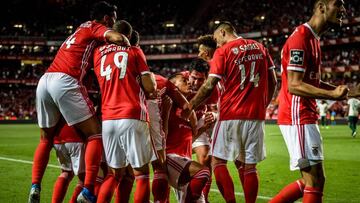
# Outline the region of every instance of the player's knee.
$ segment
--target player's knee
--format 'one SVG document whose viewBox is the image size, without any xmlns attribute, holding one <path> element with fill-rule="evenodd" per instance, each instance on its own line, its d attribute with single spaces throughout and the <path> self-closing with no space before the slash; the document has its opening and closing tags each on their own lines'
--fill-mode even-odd
<svg viewBox="0 0 360 203">
<path fill-rule="evenodd" d="M 256 164 L 244 164 L 245 168 L 245 170 L 257 169 L 256 168 Z"/>
<path fill-rule="evenodd" d="M 74 173 L 71 171 L 62 171 L 62 172 L 59 177 L 61 177 L 67 180 L 67 181 L 71 181 L 74 176 Z"/>
</svg>

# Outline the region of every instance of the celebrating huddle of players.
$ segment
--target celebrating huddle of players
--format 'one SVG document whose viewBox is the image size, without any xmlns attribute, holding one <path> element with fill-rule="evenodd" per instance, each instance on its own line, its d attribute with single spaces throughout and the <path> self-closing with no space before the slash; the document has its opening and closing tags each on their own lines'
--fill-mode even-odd
<svg viewBox="0 0 360 203">
<path fill-rule="evenodd" d="M 75 174 L 79 180 L 70 202 L 110 202 L 115 192 L 115 202 L 128 202 L 134 181 L 136 185 L 133 201 L 137 203 L 149 202 L 151 190 L 155 202 L 168 202 L 170 186 L 174 189 L 178 202 L 207 202 L 213 173 L 218 187 L 226 202 L 235 202 L 234 185 L 226 165 L 228 161 L 233 161 L 237 167 L 246 202 L 251 203 L 256 201 L 259 185 L 256 164 L 265 159 L 264 133 L 266 108 L 272 99 L 277 82 L 274 64 L 268 50 L 256 41 L 240 37 L 230 22 L 221 22 L 215 29 L 213 34 L 198 37 L 199 57 L 193 61 L 190 68 L 166 78 L 150 71 L 144 54 L 139 45 L 139 35 L 126 20 L 116 21 L 116 7 L 103 1 L 95 4 L 92 11 L 92 20 L 81 24 L 76 30 L 61 46 L 53 62 L 39 81 L 36 93 L 36 105 L 41 135 L 40 142 L 35 152 L 29 203 L 40 202 L 41 181 L 49 158 L 50 151 L 54 146 L 62 171 L 54 186 L 52 202 L 62 202 L 68 186 Z M 282 49 L 282 81 L 279 99 L 279 116 L 278 123 L 289 152 L 291 170 L 300 170 L 301 178 L 285 187 L 270 202 L 293 202 L 300 198 L 306 203 L 322 201 L 324 183 L 322 142 L 317 123 L 316 99 L 326 99 L 341 100 L 347 98 L 348 88 L 343 85 L 336 87 L 320 81 L 320 71 L 321 53 L 319 36 L 332 27 L 341 25 L 345 9 L 343 0 L 316 0 L 313 9 L 313 14 L 309 21 L 297 27 Z M 92 102 L 84 82 L 92 66 L 100 89 L 101 102 Z M 150 162 L 155 173 L 150 190 Z M 196 153 L 197 161 L 192 160 L 192 152 Z M 93 103 L 99 103 L 95 108 Z"/>
</svg>

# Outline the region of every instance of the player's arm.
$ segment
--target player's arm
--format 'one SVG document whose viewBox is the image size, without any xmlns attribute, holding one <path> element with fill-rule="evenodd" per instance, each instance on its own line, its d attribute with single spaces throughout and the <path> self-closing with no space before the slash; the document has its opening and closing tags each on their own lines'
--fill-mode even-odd
<svg viewBox="0 0 360 203">
<path fill-rule="evenodd" d="M 276 73 L 274 68 L 270 69 L 268 71 L 269 76 L 268 81 L 268 90 L 267 97 L 266 108 L 269 105 L 275 92 L 277 84 L 277 80 Z"/>
<path fill-rule="evenodd" d="M 292 71 L 288 71 L 288 89 L 290 93 L 298 96 L 305 97 L 320 99 L 324 99 L 341 100 L 346 98 L 348 91 L 348 89 L 346 85 L 340 85 L 335 88 L 337 89 L 331 90 L 327 90 L 319 88 L 316 87 L 307 83 L 303 82 L 304 74 L 304 72 Z"/>
<path fill-rule="evenodd" d="M 197 119 L 195 111 L 192 111 L 189 118 L 190 125 L 192 129 L 193 139 L 194 141 L 194 136 L 197 136 L 198 132 L 197 134 Z"/>
<path fill-rule="evenodd" d="M 201 87 L 195 96 L 189 103 L 189 109 L 195 109 L 206 99 L 210 96 L 220 78 L 213 76 L 209 76 L 206 81 Z"/>
<path fill-rule="evenodd" d="M 130 46 L 130 43 L 127 37 L 124 35 L 112 30 L 110 30 L 105 33 L 105 37 L 108 43 L 109 42 L 114 43 L 118 45 L 121 45 Z"/>
<path fill-rule="evenodd" d="M 171 110 L 172 106 L 172 101 L 169 96 L 165 96 L 165 97 L 162 101 L 161 106 L 162 104 L 162 109 L 161 113 L 163 128 L 164 129 L 165 137 L 166 138 L 168 134 L 168 123 Z"/>
<path fill-rule="evenodd" d="M 150 72 L 144 72 L 146 73 L 142 73 L 141 77 L 141 81 L 143 89 L 144 89 L 145 93 L 148 97 L 148 99 L 155 99 L 156 97 L 156 81 L 154 75 Z"/>
<path fill-rule="evenodd" d="M 325 81 L 320 81 L 320 88 L 323 89 L 328 90 L 332 90 L 336 89 L 336 86 L 329 83 L 323 82 Z"/>
</svg>

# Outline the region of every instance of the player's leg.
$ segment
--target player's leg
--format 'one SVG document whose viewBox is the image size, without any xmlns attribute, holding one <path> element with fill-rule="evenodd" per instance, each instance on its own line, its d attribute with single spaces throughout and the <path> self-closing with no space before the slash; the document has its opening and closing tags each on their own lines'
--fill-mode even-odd
<svg viewBox="0 0 360 203">
<path fill-rule="evenodd" d="M 127 130 L 122 137 L 123 147 L 126 153 L 126 157 L 128 161 L 134 170 L 134 174 L 136 183 L 136 188 L 134 196 L 134 202 L 148 202 L 150 198 L 150 189 L 149 168 L 149 164 L 153 158 L 154 150 L 153 152 L 154 147 L 151 141 L 149 129 L 147 123 L 143 121 L 131 119 L 121 119 L 123 120 L 122 124 L 127 128 Z"/>
<path fill-rule="evenodd" d="M 163 191 L 166 191 L 168 187 L 168 180 L 166 167 L 165 158 L 165 154 L 164 150 L 158 150 L 157 153 L 159 158 L 151 163 L 153 168 L 154 174 L 152 185 L 152 192 L 154 200 L 154 202 L 158 202 L 161 203 L 166 202 L 167 198 L 167 194 Z"/>
<path fill-rule="evenodd" d="M 130 199 L 131 192 L 133 187 L 133 184 L 135 179 L 132 167 L 129 164 L 126 169 L 126 171 L 119 184 L 117 188 L 116 189 L 115 203 L 128 203 Z"/>
<path fill-rule="evenodd" d="M 77 197 L 80 193 L 82 190 L 84 185 L 85 173 L 86 172 L 83 172 L 78 174 L 78 181 L 73 192 L 72 196 L 70 200 L 70 203 L 76 203 L 77 201 Z"/>
<path fill-rule="evenodd" d="M 52 197 L 52 203 L 62 203 L 67 191 L 69 184 L 74 176 L 74 173 L 71 171 L 62 170 L 62 172 L 57 179 L 54 185 Z"/>
<path fill-rule="evenodd" d="M 122 140 L 128 130 L 126 126 L 122 122 L 122 120 L 107 120 L 102 122 L 102 130 L 103 134 L 102 138 L 103 140 L 105 157 L 108 165 L 111 169 L 107 174 L 103 183 L 100 188 L 98 199 L 97 202 L 110 202 L 112 198 L 114 192 L 116 188 L 117 188 L 122 176 L 125 172 L 126 167 L 128 164 L 126 157 L 126 152 L 123 147 L 123 143 Z"/>
<path fill-rule="evenodd" d="M 216 182 L 217 185 L 219 190 L 227 203 L 234 202 L 235 202 L 234 184 L 230 174 L 227 168 L 227 161 L 216 157 L 212 155 L 212 163 L 211 161 L 213 171 L 215 176 Z"/>
<path fill-rule="evenodd" d="M 37 112 L 38 124 L 40 128 L 40 142 L 35 151 L 34 155 L 32 171 L 32 185 L 29 196 L 28 203 L 35 203 L 40 202 L 40 197 L 41 183 L 46 167 L 48 163 L 50 152 L 53 145 L 53 138 L 55 134 L 57 127 L 56 127 L 60 118 L 60 114 L 59 110 L 49 92 L 48 85 L 48 81 L 52 79 L 49 74 L 44 74 L 39 81 L 36 91 L 36 108 Z"/>
<path fill-rule="evenodd" d="M 307 168 L 301 169 L 301 173 L 305 182 L 305 186 L 304 190 L 303 201 L 305 203 L 321 203 L 322 201 L 324 184 L 325 182 L 325 177 L 322 162 L 318 163 L 318 164 L 311 166 Z"/>
<path fill-rule="evenodd" d="M 208 167 L 210 170 L 210 177 L 204 188 L 203 192 L 205 200 L 205 202 L 208 202 L 208 196 L 211 186 L 212 179 L 211 176 L 211 157 L 209 154 L 210 149 L 210 145 L 206 145 L 201 145 L 194 148 L 193 149 L 193 150 L 196 154 L 198 162 L 199 163 L 204 166 Z"/>
<path fill-rule="evenodd" d="M 212 167 L 216 180 L 217 185 L 226 202 L 235 202 L 234 184 L 227 168 L 227 161 L 235 161 L 240 154 L 244 147 L 241 143 L 241 129 L 242 125 L 241 121 L 237 120 L 229 120 L 225 121 L 218 121 L 215 125 L 212 137 L 212 159 L 211 163 Z"/>
<path fill-rule="evenodd" d="M 187 166 L 186 166 L 181 174 L 179 179 L 179 183 L 180 185 L 184 185 L 185 183 L 189 182 L 188 186 L 187 187 L 186 198 L 186 202 L 194 202 L 199 199 L 205 186 L 208 181 L 210 177 L 210 172 L 209 168 L 198 163 L 198 162 L 193 161 Z"/>
</svg>

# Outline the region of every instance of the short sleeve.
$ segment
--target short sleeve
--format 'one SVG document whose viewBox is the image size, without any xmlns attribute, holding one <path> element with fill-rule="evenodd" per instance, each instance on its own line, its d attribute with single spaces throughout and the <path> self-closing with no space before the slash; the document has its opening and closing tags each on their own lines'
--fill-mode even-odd
<svg viewBox="0 0 360 203">
<path fill-rule="evenodd" d="M 213 58 L 210 62 L 210 67 L 209 76 L 218 77 L 216 78 L 222 79 L 223 74 L 224 76 L 225 68 L 225 58 L 224 51 L 222 48 L 218 48 L 215 52 Z"/>
<path fill-rule="evenodd" d="M 110 29 L 103 25 L 99 23 L 94 23 L 96 24 L 92 26 L 91 29 L 92 38 L 97 39 L 95 40 L 106 42 L 106 40 L 105 36 L 107 32 L 113 30 L 111 29 Z"/>
<path fill-rule="evenodd" d="M 136 47 L 131 47 L 132 50 L 133 48 L 134 53 L 136 56 L 136 64 L 137 70 L 142 74 L 140 75 L 147 74 L 151 73 L 147 64 L 146 59 L 146 58 L 143 52 L 140 48 Z"/>
<path fill-rule="evenodd" d="M 287 66 L 287 70 L 294 71 L 305 72 L 305 71 L 307 67 L 307 62 L 306 58 L 308 53 L 307 54 L 307 49 L 305 39 L 299 34 L 301 33 L 298 33 L 290 39 L 289 43 L 287 43 L 287 56 L 284 56 L 287 58 L 288 62 Z"/>
</svg>

